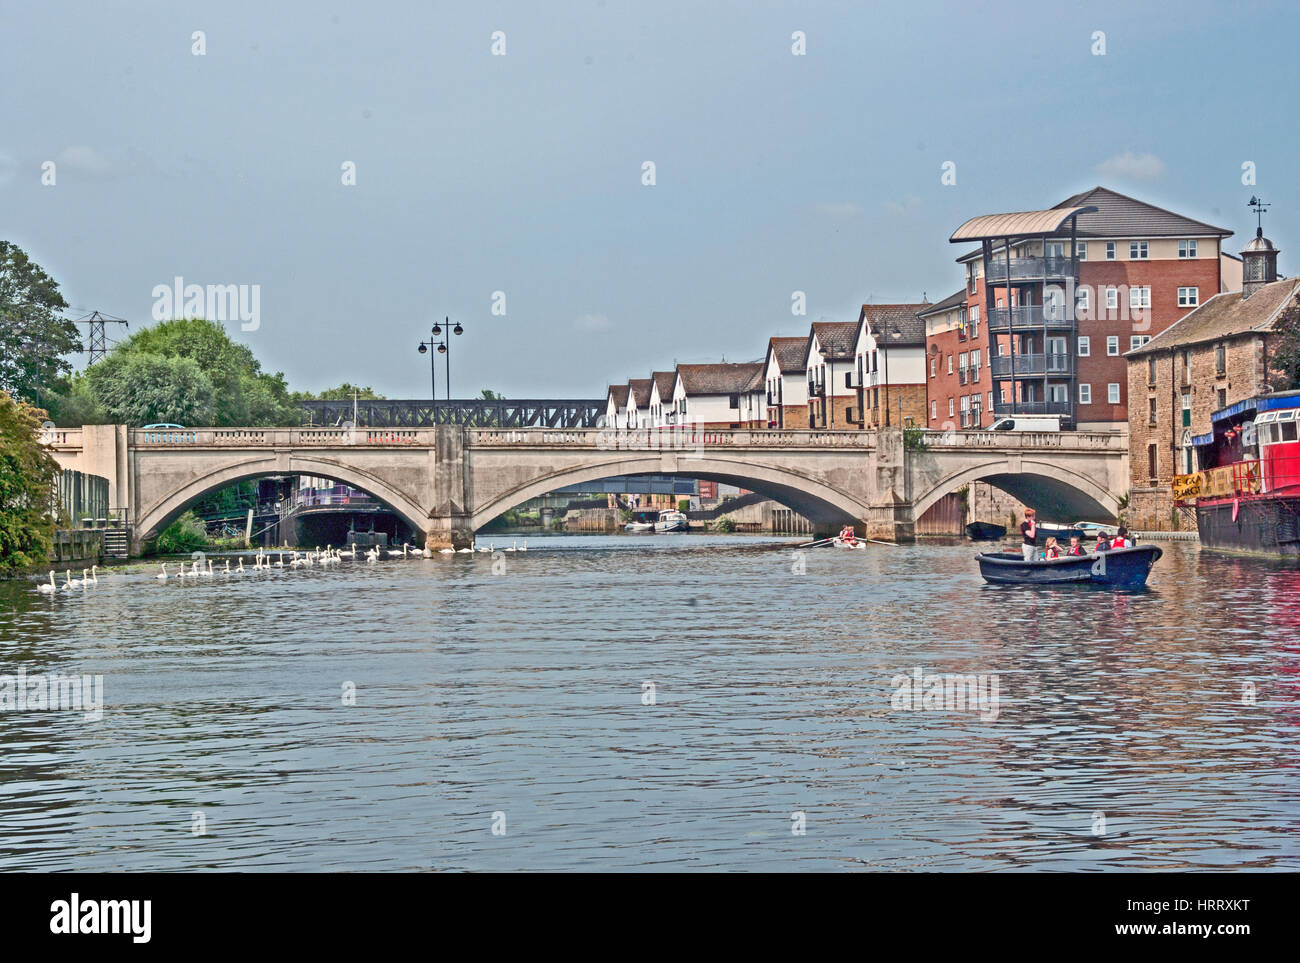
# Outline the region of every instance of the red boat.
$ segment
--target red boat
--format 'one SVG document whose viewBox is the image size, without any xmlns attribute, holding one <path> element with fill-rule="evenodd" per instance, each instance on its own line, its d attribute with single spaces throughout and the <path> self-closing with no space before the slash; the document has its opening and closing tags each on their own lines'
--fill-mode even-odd
<svg viewBox="0 0 1300 963">
<path fill-rule="evenodd" d="M 1201 545 L 1206 548 L 1285 556 L 1300 556 L 1300 390 L 1259 396 L 1213 413 L 1214 429 L 1209 434 L 1191 439 L 1201 454 L 1202 463 L 1213 467 L 1174 478 L 1174 497 L 1183 504 L 1194 498 Z"/>
</svg>

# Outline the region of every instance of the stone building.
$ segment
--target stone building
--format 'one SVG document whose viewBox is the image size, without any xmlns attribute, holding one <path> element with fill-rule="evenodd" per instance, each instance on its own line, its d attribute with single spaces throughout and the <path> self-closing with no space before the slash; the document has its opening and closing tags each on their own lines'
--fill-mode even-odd
<svg viewBox="0 0 1300 963">
<path fill-rule="evenodd" d="M 1130 524 L 1145 529 L 1195 528 L 1194 514 L 1175 505 L 1172 487 L 1175 477 L 1215 467 L 1210 461 L 1222 452 L 1240 452 L 1242 421 L 1252 418 L 1254 398 L 1268 391 L 1270 346 L 1276 341 L 1275 326 L 1286 308 L 1299 304 L 1300 279 L 1277 279 L 1277 249 L 1259 232 L 1242 253 L 1243 290 L 1218 294 L 1144 345 L 1126 353 L 1130 407 Z"/>
</svg>

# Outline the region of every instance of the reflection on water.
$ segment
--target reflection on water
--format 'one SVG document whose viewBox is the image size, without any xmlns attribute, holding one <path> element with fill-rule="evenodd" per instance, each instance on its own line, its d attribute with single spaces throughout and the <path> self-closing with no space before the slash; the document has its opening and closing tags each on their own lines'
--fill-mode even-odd
<svg viewBox="0 0 1300 963">
<path fill-rule="evenodd" d="M 0 869 L 741 869 L 1298 868 L 1300 800 L 1295 748 L 1300 670 L 1300 570 L 1281 563 L 1211 556 L 1185 544 L 1168 545 L 1145 594 L 984 587 L 967 544 L 873 547 L 869 552 L 809 551 L 800 565 L 787 540 L 730 537 L 572 537 L 529 538 L 528 553 L 481 554 L 158 582 L 152 569 L 110 573 L 86 593 L 39 597 L 32 583 L 0 584 L 0 671 L 103 673 L 106 705 L 101 723 L 86 723 L 79 712 L 0 711 Z M 1001 701 L 995 721 L 964 711 L 891 711 L 892 680 L 919 667 L 928 673 L 997 674 Z M 806 813 L 806 834 L 793 834 L 793 812 Z M 493 813 L 505 813 L 505 835 L 492 835 Z M 192 834 L 195 813 L 205 816 L 206 834 Z M 346 683 L 355 684 L 355 706 L 343 705 Z"/>
</svg>

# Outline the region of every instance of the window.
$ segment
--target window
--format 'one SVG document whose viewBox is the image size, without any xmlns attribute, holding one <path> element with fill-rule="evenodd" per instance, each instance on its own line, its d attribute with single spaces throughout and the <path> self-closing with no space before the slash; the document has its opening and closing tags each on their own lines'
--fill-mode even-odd
<svg viewBox="0 0 1300 963">
<path fill-rule="evenodd" d="M 1187 385 L 1191 383 L 1191 353 L 1189 349 L 1184 349 L 1182 353 L 1182 384 Z"/>
<path fill-rule="evenodd" d="M 958 365 L 959 369 L 963 371 L 968 368 L 968 354 L 965 352 L 961 352 L 959 356 Z"/>
<path fill-rule="evenodd" d="M 969 337 L 974 338 L 978 336 L 979 326 L 979 306 L 972 306 L 969 308 L 968 319 Z"/>
<path fill-rule="evenodd" d="M 1088 312 L 1090 309 L 1090 289 L 1086 286 L 1076 289 L 1076 313 L 1083 312 Z"/>
<path fill-rule="evenodd" d="M 1197 240 L 1180 240 L 1178 243 L 1178 257 L 1181 259 L 1197 257 Z"/>
<path fill-rule="evenodd" d="M 1148 242 L 1144 241 L 1131 241 L 1129 248 L 1129 255 L 1130 259 L 1148 259 Z"/>
<path fill-rule="evenodd" d="M 989 410 L 992 410 L 994 406 L 994 396 L 993 392 L 989 392 L 988 397 L 988 404 Z"/>
<path fill-rule="evenodd" d="M 1217 391 L 1217 408 L 1220 409 L 1227 407 L 1226 397 L 1227 398 L 1226 388 L 1219 388 Z"/>
<path fill-rule="evenodd" d="M 1183 307 L 1193 307 L 1199 305 L 1199 291 L 1198 287 L 1178 287 L 1177 291 L 1178 301 L 1178 306 Z"/>
<path fill-rule="evenodd" d="M 1220 342 L 1215 345 L 1215 368 L 1217 376 L 1226 374 L 1226 343 Z"/>
<path fill-rule="evenodd" d="M 729 396 L 729 408 L 734 409 L 739 409 L 739 398 L 737 394 L 733 394 Z"/>
<path fill-rule="evenodd" d="M 1157 399 L 1151 396 L 1148 400 L 1148 422 L 1149 426 L 1157 426 Z"/>
<path fill-rule="evenodd" d="M 968 293 L 972 294 L 976 293 L 977 285 L 977 270 L 975 264 L 973 263 L 969 265 L 968 278 Z"/>
<path fill-rule="evenodd" d="M 1141 287 L 1130 287 L 1129 292 L 1129 296 L 1130 308 L 1150 308 L 1150 286 L 1143 286 Z"/>
<path fill-rule="evenodd" d="M 1108 356 L 1119 356 L 1119 340 L 1118 336 L 1107 336 L 1106 341 L 1106 352 Z"/>
<path fill-rule="evenodd" d="M 948 413 L 949 417 L 954 416 L 955 412 L 955 405 L 954 400 L 951 396 L 948 400 Z"/>
<path fill-rule="evenodd" d="M 979 370 L 981 366 L 982 357 L 982 353 L 980 349 L 976 349 L 971 352 L 970 357 L 970 363 L 972 370 L 971 377 L 972 381 L 977 381 L 979 377 Z"/>
<path fill-rule="evenodd" d="M 1151 340 L 1151 336 L 1147 335 L 1132 335 L 1130 338 L 1130 350 L 1134 350 L 1141 347 Z"/>
<path fill-rule="evenodd" d="M 952 374 L 954 370 L 953 361 L 953 356 L 950 352 L 947 357 L 947 373 Z"/>
<path fill-rule="evenodd" d="M 1078 241 L 1076 244 L 1076 256 L 1078 260 L 1086 260 L 1087 256 L 1087 242 Z"/>
<path fill-rule="evenodd" d="M 1154 443 L 1148 445 L 1148 479 L 1154 483 L 1158 477 L 1158 446 Z"/>
<path fill-rule="evenodd" d="M 1055 403 L 1066 403 L 1068 400 L 1068 385 L 1064 384 L 1051 384 L 1048 389 L 1048 400 Z"/>
<path fill-rule="evenodd" d="M 1157 380 L 1156 378 L 1157 368 L 1157 359 L 1154 354 L 1148 357 L 1148 385 L 1155 385 Z"/>
<path fill-rule="evenodd" d="M 930 362 L 930 378 L 936 377 L 937 371 L 937 357 L 931 357 Z"/>
<path fill-rule="evenodd" d="M 937 420 L 937 401 L 931 401 L 931 420 Z"/>
<path fill-rule="evenodd" d="M 1117 310 L 1119 306 L 1119 293 L 1117 288 L 1106 288 L 1106 308 L 1109 310 Z"/>
<path fill-rule="evenodd" d="M 1081 383 L 1079 386 L 1079 404 L 1091 404 L 1091 385 L 1086 383 Z"/>
<path fill-rule="evenodd" d="M 1105 255 L 1105 260 L 1116 260 L 1116 242 L 1106 242 Z"/>
<path fill-rule="evenodd" d="M 1090 336 L 1079 336 L 1077 340 L 1077 352 L 1079 357 L 1086 357 L 1090 356 Z"/>
<path fill-rule="evenodd" d="M 1109 383 L 1107 390 L 1109 404 L 1116 405 L 1120 403 L 1120 385 L 1117 383 Z"/>
</svg>

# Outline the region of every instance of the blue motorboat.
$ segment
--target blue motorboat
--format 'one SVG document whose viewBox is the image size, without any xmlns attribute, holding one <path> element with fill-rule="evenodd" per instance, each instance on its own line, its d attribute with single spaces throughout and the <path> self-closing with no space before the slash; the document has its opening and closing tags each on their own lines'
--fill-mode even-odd
<svg viewBox="0 0 1300 963">
<path fill-rule="evenodd" d="M 987 582 L 999 584 L 1040 585 L 1090 584 L 1119 588 L 1143 588 L 1153 564 L 1164 554 L 1159 547 L 1143 545 L 1054 559 L 1038 559 L 1027 561 L 1019 553 L 983 553 L 977 556 L 981 574 Z"/>
</svg>

